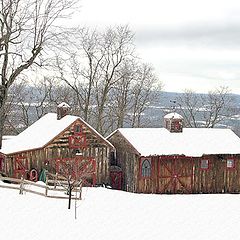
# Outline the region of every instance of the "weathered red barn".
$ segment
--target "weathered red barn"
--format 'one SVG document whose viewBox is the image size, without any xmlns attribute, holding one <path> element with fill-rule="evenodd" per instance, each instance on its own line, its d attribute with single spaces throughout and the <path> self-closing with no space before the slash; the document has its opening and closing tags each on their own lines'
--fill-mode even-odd
<svg viewBox="0 0 240 240">
<path fill-rule="evenodd" d="M 55 173 L 59 173 L 67 167 L 72 166 L 72 175 L 79 175 L 87 171 L 88 175 L 88 181 L 93 184 L 109 183 L 110 161 L 111 154 L 114 150 L 113 145 L 102 136 L 87 123 L 77 116 L 68 115 L 69 106 L 65 102 L 58 106 L 57 114 L 53 113 L 49 113 L 44 116 L 18 135 L 11 139 L 3 141 L 0 158 L 0 171 L 3 171 L 6 175 L 20 178 L 22 175 L 36 181 L 42 169 L 46 169 L 50 172 Z"/>
<path fill-rule="evenodd" d="M 226 192 L 231 193 L 240 192 L 240 138 L 229 129 L 197 128 L 183 128 L 183 119 L 178 113 L 171 113 L 164 117 L 166 128 L 125 128 L 119 129 L 114 132 L 107 138 L 116 148 L 116 160 L 111 164 L 118 168 L 119 175 L 116 181 L 122 184 L 122 189 L 133 192 L 144 193 L 221 193 Z"/>
</svg>

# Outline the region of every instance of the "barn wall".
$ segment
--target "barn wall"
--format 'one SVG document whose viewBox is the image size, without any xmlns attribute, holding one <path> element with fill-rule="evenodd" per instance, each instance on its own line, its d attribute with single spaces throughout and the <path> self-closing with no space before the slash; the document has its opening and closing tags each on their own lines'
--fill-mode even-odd
<svg viewBox="0 0 240 240">
<path fill-rule="evenodd" d="M 211 155 L 200 158 L 165 156 L 152 156 L 146 158 L 151 159 L 151 177 L 141 177 L 141 159 L 143 159 L 123 136 L 118 131 L 109 138 L 110 142 L 115 146 L 117 155 L 117 165 L 121 167 L 123 172 L 123 190 L 142 193 L 225 193 L 229 193 L 240 192 L 240 155 Z M 209 169 L 205 170 L 200 169 L 201 159 L 209 159 Z M 235 167 L 232 169 L 228 169 L 226 165 L 227 163 L 227 159 L 235 159 Z"/>
<path fill-rule="evenodd" d="M 108 144 L 90 129 L 86 126 L 79 120 L 73 124 L 67 129 L 58 136 L 51 142 L 47 144 L 44 148 L 40 149 L 27 151 L 7 156 L 7 164 L 6 171 L 9 176 L 14 176 L 15 161 L 16 157 L 21 156 L 25 156 L 26 160 L 23 160 L 24 164 L 28 170 L 35 168 L 40 172 L 42 168 L 47 168 L 50 172 L 55 173 L 56 171 L 56 159 L 72 158 L 76 158 L 76 150 L 80 151 L 83 157 L 90 157 L 96 159 L 97 183 L 109 183 L 109 171 L 110 153 L 114 150 Z M 81 144 L 77 147 L 72 148 L 69 144 L 69 137 L 74 135 L 74 130 L 76 124 L 80 125 L 82 129 L 82 135 L 84 135 L 86 139 L 85 145 L 81 146 Z"/>
<path fill-rule="evenodd" d="M 158 157 L 150 157 L 146 158 L 142 157 L 143 158 L 139 158 L 137 162 L 138 168 L 138 173 L 137 188 L 137 192 L 148 193 L 157 193 L 158 185 Z M 151 162 L 151 177 L 142 177 L 141 174 L 141 161 L 145 159 L 149 159 Z"/>
<path fill-rule="evenodd" d="M 201 170 L 200 165 L 200 161 L 194 161 L 194 168 L 193 191 L 195 193 L 216 193 L 227 192 L 231 193 L 236 192 L 240 192 L 240 155 L 224 155 L 220 156 L 215 155 L 211 156 L 207 156 L 203 159 L 207 158 L 210 159 L 210 166 L 209 170 Z M 232 169 L 228 169 L 226 166 L 226 161 L 229 157 L 230 160 L 231 158 L 235 159 L 235 167 Z"/>
<path fill-rule="evenodd" d="M 5 171 L 5 155 L 1 153 L 0 154 L 0 173 L 4 173 Z"/>
<path fill-rule="evenodd" d="M 26 173 L 23 174 L 23 170 L 20 174 L 20 170 L 17 174 L 15 170 L 21 168 L 17 162 L 16 164 L 16 159 L 20 157 L 21 157 L 21 162 L 24 168 L 29 170 L 33 168 L 35 168 L 41 170 L 44 165 L 44 161 L 46 160 L 45 155 L 45 151 L 44 153 L 43 149 L 39 149 L 41 150 L 30 151 L 22 153 L 7 155 L 6 164 L 6 173 L 7 175 L 12 177 L 16 177 L 20 178 L 22 174 L 26 176 Z"/>
<path fill-rule="evenodd" d="M 122 184 L 124 190 L 132 192 L 136 192 L 137 190 L 138 173 L 139 169 L 138 159 L 139 157 L 138 153 L 132 147 L 129 143 L 122 138 L 121 134 L 117 133 L 108 139 L 115 147 L 116 149 L 116 156 L 117 162 L 116 160 L 116 165 L 122 169 L 123 175 L 123 180 Z"/>
<path fill-rule="evenodd" d="M 222 193 L 227 192 L 229 193 L 240 192 L 240 155 L 212 155 L 210 156 L 205 156 L 201 158 L 195 158 L 173 157 L 169 156 L 165 158 L 154 157 L 150 158 L 152 162 L 152 173 L 150 178 L 144 178 L 139 175 L 137 190 L 137 192 L 148 193 Z M 201 169 L 201 159 L 209 159 L 209 169 Z M 227 168 L 226 164 L 227 159 L 235 159 L 235 167 L 231 169 Z M 138 161 L 140 166 L 141 157 Z"/>
</svg>

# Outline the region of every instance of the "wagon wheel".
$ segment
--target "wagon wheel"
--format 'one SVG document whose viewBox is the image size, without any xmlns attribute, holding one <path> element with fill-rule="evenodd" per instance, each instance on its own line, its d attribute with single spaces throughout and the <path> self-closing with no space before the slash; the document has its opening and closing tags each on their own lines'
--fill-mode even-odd
<svg viewBox="0 0 240 240">
<path fill-rule="evenodd" d="M 32 169 L 30 172 L 29 178 L 30 180 L 35 182 L 38 181 L 38 173 L 36 169 Z"/>
</svg>

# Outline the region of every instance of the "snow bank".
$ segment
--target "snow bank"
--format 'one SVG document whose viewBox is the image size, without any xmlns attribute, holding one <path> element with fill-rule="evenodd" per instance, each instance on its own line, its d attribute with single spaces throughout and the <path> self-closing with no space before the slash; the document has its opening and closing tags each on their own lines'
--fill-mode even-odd
<svg viewBox="0 0 240 240">
<path fill-rule="evenodd" d="M 240 200 L 240 195 L 151 195 L 135 194 L 101 188 L 92 188 L 84 189 L 83 200 L 77 202 L 77 220 L 74 219 L 74 200 L 72 203 L 72 210 L 67 210 L 67 200 L 49 199 L 28 193 L 25 195 L 19 195 L 17 191 L 0 188 L 1 223 L 1 239 L 8 240 L 18 239 L 19 240 L 40 240 L 44 239 L 53 240 L 79 239 L 84 240 L 134 240 L 138 239 L 143 240 L 156 239 L 181 240 L 206 240 L 204 239 L 213 240 L 239 239 L 240 215 L 237 210 Z"/>
</svg>

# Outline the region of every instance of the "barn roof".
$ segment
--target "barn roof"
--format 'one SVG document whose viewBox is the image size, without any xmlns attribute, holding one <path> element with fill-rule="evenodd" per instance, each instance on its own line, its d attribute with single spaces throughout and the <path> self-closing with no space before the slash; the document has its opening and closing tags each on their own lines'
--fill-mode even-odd
<svg viewBox="0 0 240 240">
<path fill-rule="evenodd" d="M 67 115 L 59 120 L 57 120 L 57 113 L 48 113 L 38 120 L 25 130 L 15 137 L 7 140 L 3 140 L 2 149 L 0 149 L 0 152 L 7 154 L 25 151 L 34 149 L 38 149 L 43 147 L 77 120 L 79 119 L 93 131 L 97 135 L 102 139 L 108 144 L 113 147 L 111 143 L 109 142 L 101 135 L 87 123 L 78 116 Z"/>
<path fill-rule="evenodd" d="M 175 112 L 171 113 L 170 113 L 164 116 L 164 119 L 183 119 L 183 117 L 179 114 Z"/>
<path fill-rule="evenodd" d="M 204 155 L 219 154 L 240 154 L 240 139 L 233 131 L 229 129 L 197 128 L 183 128 L 183 132 L 179 133 L 170 133 L 167 129 L 163 128 L 121 128 L 112 133 L 107 139 L 111 138 L 116 132 L 120 132 L 125 139 L 135 148 L 139 154 L 143 156 L 160 155 L 182 155 L 195 157 L 199 157 Z"/>
</svg>

